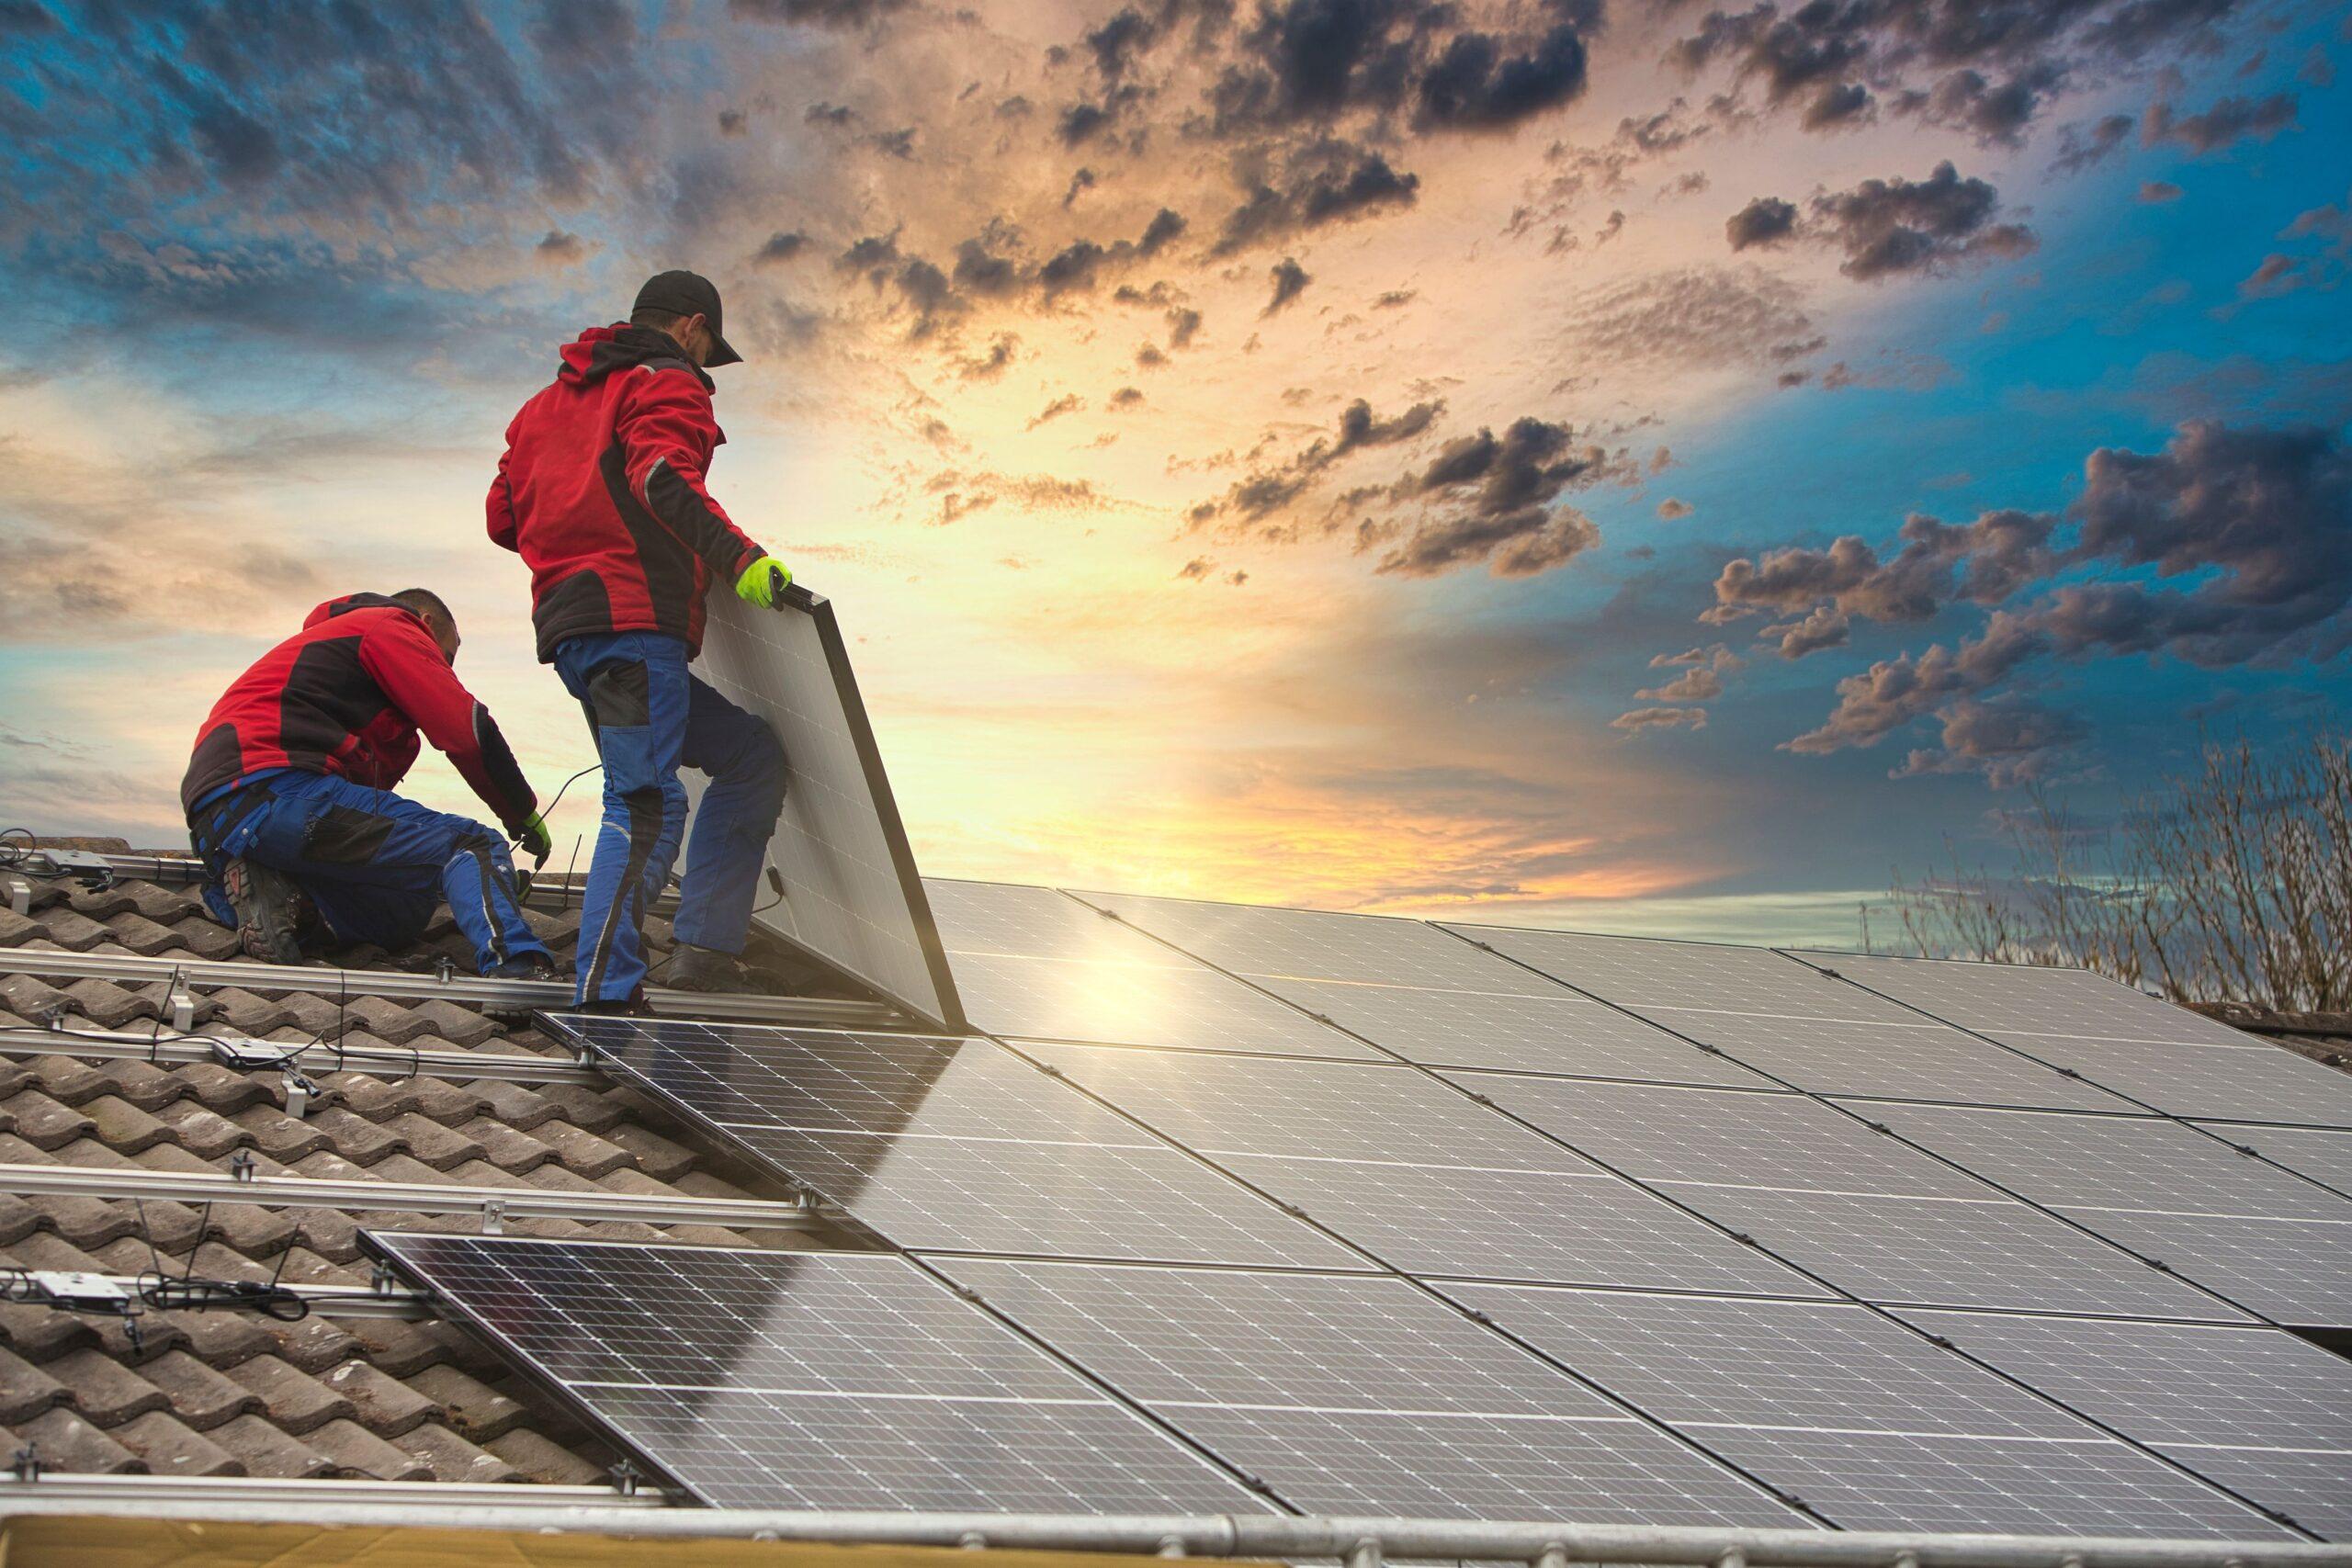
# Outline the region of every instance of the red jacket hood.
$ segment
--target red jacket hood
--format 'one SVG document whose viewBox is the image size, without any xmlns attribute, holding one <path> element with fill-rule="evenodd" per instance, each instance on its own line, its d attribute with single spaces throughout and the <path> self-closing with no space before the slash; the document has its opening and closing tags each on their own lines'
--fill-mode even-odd
<svg viewBox="0 0 2352 1568">
<path fill-rule="evenodd" d="M 616 372 L 650 364 L 689 369 L 701 380 L 706 390 L 715 389 L 715 382 L 685 355 L 674 339 L 652 328 L 622 322 L 608 326 L 590 327 L 560 351 L 559 380 L 588 386 Z"/>
</svg>

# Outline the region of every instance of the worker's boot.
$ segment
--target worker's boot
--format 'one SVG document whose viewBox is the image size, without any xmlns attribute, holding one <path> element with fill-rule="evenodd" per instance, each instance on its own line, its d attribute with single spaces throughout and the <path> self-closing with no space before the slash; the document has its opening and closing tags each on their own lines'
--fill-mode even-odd
<svg viewBox="0 0 2352 1568">
<path fill-rule="evenodd" d="M 735 993 L 762 991 L 766 988 L 737 955 L 678 942 L 661 981 L 667 988 L 699 993 Z"/>
<path fill-rule="evenodd" d="M 553 959 L 544 953 L 530 953 L 511 957 L 495 965 L 484 977 L 498 980 L 551 981 L 560 977 Z"/>
<path fill-rule="evenodd" d="M 242 858 L 230 861 L 222 873 L 222 887 L 237 917 L 239 942 L 246 955 L 264 962 L 287 964 L 300 964 L 303 956 L 301 936 L 304 926 L 317 924 L 308 898 L 285 873 Z"/>
</svg>

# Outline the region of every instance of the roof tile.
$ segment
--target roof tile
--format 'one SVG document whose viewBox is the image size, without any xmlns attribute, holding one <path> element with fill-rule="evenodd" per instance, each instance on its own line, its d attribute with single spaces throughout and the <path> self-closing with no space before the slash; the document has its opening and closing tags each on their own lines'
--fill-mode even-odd
<svg viewBox="0 0 2352 1568">
<path fill-rule="evenodd" d="M 71 1395 L 66 1387 L 40 1367 L 5 1348 L 0 1348 L 0 1424 L 14 1425 L 27 1421 L 48 1410 L 70 1403 Z"/>
<path fill-rule="evenodd" d="M 444 1364 L 421 1371 L 408 1380 L 420 1393 L 440 1404 L 445 1411 L 443 1419 L 458 1434 L 476 1443 L 492 1441 L 520 1427 L 526 1416 L 525 1405 L 454 1365 Z"/>
<path fill-rule="evenodd" d="M 61 1406 L 15 1427 L 22 1442 L 35 1447 L 43 1466 L 60 1471 L 101 1473 L 144 1473 L 150 1469 L 145 1461 L 77 1413 Z"/>
<path fill-rule="evenodd" d="M 112 1428 L 108 1435 L 144 1461 L 150 1472 L 159 1475 L 238 1476 L 245 1473 L 245 1465 L 235 1455 L 164 1411 L 158 1410 Z"/>
<path fill-rule="evenodd" d="M 159 1112 L 158 1119 L 178 1146 L 199 1158 L 209 1161 L 226 1158 L 233 1150 L 255 1145 L 260 1141 L 249 1126 L 232 1121 L 194 1100 L 184 1100 Z M 108 1136 L 102 1127 L 100 1136 Z"/>
<path fill-rule="evenodd" d="M 277 1354 L 258 1355 L 227 1370 L 230 1377 L 257 1397 L 271 1424 L 294 1436 L 304 1436 L 330 1421 L 349 1416 L 354 1409 L 351 1399 Z"/>
<path fill-rule="evenodd" d="M 551 1484 L 587 1485 L 603 1484 L 609 1481 L 608 1468 L 560 1445 L 532 1427 L 515 1429 L 481 1446 L 533 1481 Z"/>
<path fill-rule="evenodd" d="M 321 1381 L 352 1403 L 355 1419 L 380 1437 L 398 1437 L 441 1413 L 441 1405 L 364 1359 L 354 1359 L 334 1367 L 322 1375 Z"/>
<path fill-rule="evenodd" d="M 141 1375 L 168 1397 L 168 1406 L 176 1417 L 194 1430 L 209 1431 L 244 1414 L 263 1408 L 263 1402 L 258 1395 L 209 1365 L 194 1352 L 176 1349 L 141 1367 Z"/>
<path fill-rule="evenodd" d="M 282 1430 L 259 1415 L 248 1415 L 235 1418 L 209 1434 L 215 1442 L 237 1455 L 250 1475 L 268 1479 L 311 1479 L 325 1476 L 333 1471 L 334 1461 Z"/>
<path fill-rule="evenodd" d="M 168 1408 L 170 1397 L 143 1376 L 130 1370 L 94 1346 L 77 1349 L 50 1363 L 48 1370 L 69 1388 L 74 1407 L 100 1427 L 111 1428 L 149 1411 Z"/>
<path fill-rule="evenodd" d="M 430 1468 L 435 1480 L 468 1483 L 521 1482 L 526 1479 L 512 1465 L 437 1423 L 424 1423 L 397 1439 L 397 1445 L 413 1459 Z"/>
<path fill-rule="evenodd" d="M 336 1475 L 390 1481 L 422 1481 L 433 1479 L 435 1472 L 430 1463 L 396 1447 L 348 1418 L 330 1422 L 305 1435 L 306 1443 L 333 1461 Z"/>
</svg>

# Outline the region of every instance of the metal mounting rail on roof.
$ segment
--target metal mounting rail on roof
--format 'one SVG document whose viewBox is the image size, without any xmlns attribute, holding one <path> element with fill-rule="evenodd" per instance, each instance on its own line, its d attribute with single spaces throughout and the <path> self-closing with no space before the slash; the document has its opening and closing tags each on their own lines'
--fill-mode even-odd
<svg viewBox="0 0 2352 1568">
<path fill-rule="evenodd" d="M 164 1067 L 209 1063 L 257 1072 L 292 1066 L 310 1076 L 355 1071 L 395 1077 L 428 1076 L 451 1079 L 608 1085 L 613 1079 L 600 1069 L 568 1057 L 526 1055 L 516 1052 L 418 1049 L 391 1045 L 360 1046 L 334 1043 L 271 1041 L 212 1032 L 181 1036 L 0 1026 L 0 1055 L 62 1055 L 86 1059 L 135 1060 Z"/>
<path fill-rule="evenodd" d="M 86 1511 L 102 1496 L 108 1516 L 235 1522 L 296 1521 L 328 1526 L 462 1526 L 470 1529 L 594 1532 L 656 1539 L 741 1539 L 1261 1559 L 1338 1559 L 1352 1568 L 1376 1568 L 1389 1559 L 1500 1560 L 1558 1568 L 1573 1563 L 1649 1563 L 1760 1568 L 2352 1568 L 2352 1546 L 2232 1540 L 1616 1525 L 1354 1517 L 1042 1515 L 644 1507 L 617 1514 L 618 1495 L 581 1505 L 578 1488 L 503 1486 L 492 1498 L 484 1485 L 372 1483 L 385 1501 L 345 1501 L 327 1495 L 334 1482 L 240 1483 L 167 1477 L 66 1477 L 28 1483 L 0 1482 L 0 1515 Z M 571 1497 L 524 1496 L 561 1490 Z"/>
<path fill-rule="evenodd" d="M 114 1275 L 12 1267 L 0 1297 L 13 1303 L 48 1307 L 59 1311 L 126 1316 L 132 1302 L 155 1310 L 238 1311 L 258 1309 L 261 1303 L 232 1299 L 203 1299 L 211 1280 L 200 1276 L 183 1278 L 161 1270 L 137 1275 Z M 311 1314 L 330 1317 L 424 1321 L 438 1317 L 426 1292 L 400 1287 L 388 1274 L 383 1284 L 363 1286 L 277 1282 L 270 1287 L 273 1300 L 300 1299 Z M 157 1295 L 176 1291 L 197 1299 L 182 1304 L 157 1302 Z M 223 1281 L 232 1287 L 253 1281 Z"/>
<path fill-rule="evenodd" d="M 640 1483 L 628 1491 L 605 1486 L 481 1483 L 49 1473 L 28 1480 L 0 1472 L 0 1516 L 62 1512 L 129 1517 L 313 1520 L 315 1509 L 394 1510 L 408 1522 L 423 1522 L 420 1511 L 430 1510 L 436 1524 L 471 1523 L 477 1511 L 485 1508 L 533 1521 L 518 1528 L 545 1528 L 549 1514 L 600 1517 L 622 1510 L 632 1514 L 664 1508 L 672 1500 L 657 1487 Z M 206 1516 L 207 1508 L 229 1508 L 237 1512 Z"/>
<path fill-rule="evenodd" d="M 463 1005 L 517 1010 L 570 1010 L 575 991 L 569 982 L 513 980 L 386 971 L 91 953 L 26 947 L 0 949 L 0 973 L 148 983 L 176 980 L 195 988 L 236 987 L 263 992 L 305 991 L 332 998 L 339 995 L 411 1000 L 446 1000 Z M 655 1014 L 684 1019 L 782 1023 L 839 1028 L 885 1028 L 907 1022 L 896 1010 L 877 1003 L 833 998 L 686 992 L 653 988 L 646 997 Z"/>
<path fill-rule="evenodd" d="M 119 1168 L 90 1168 L 0 1163 L 0 1192 L 24 1197 L 66 1196 L 198 1202 L 245 1203 L 266 1207 L 323 1207 L 347 1211 L 479 1214 L 486 1234 L 495 1234 L 507 1220 L 559 1218 L 585 1222 L 634 1222 L 657 1225 L 707 1224 L 742 1229 L 812 1230 L 824 1224 L 818 1207 L 792 1202 L 704 1198 L 684 1193 L 659 1194 L 413 1183 Z"/>
</svg>

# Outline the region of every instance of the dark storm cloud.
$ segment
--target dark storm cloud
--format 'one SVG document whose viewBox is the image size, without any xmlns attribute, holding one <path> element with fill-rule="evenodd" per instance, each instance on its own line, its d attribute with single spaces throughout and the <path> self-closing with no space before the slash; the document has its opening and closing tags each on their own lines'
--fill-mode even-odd
<svg viewBox="0 0 2352 1568">
<path fill-rule="evenodd" d="M 2336 433 L 2315 428 L 2239 428 L 2201 420 L 2180 425 L 2160 453 L 2101 447 L 2086 460 L 2083 494 L 2065 512 L 2075 537 L 2059 547 L 2051 516 L 2002 511 L 1959 527 L 1916 516 L 1905 524 L 1905 550 L 1885 562 L 1857 537 L 1840 538 L 1826 551 L 1787 550 L 1730 564 L 1717 582 L 1716 621 L 1761 608 L 1803 617 L 1767 628 L 1786 658 L 1842 639 L 1848 617 L 1917 622 L 1960 602 L 1994 606 L 1981 636 L 1883 660 L 1838 682 L 1838 705 L 1821 726 L 1787 743 L 1794 751 L 1821 752 L 1868 745 L 1928 714 L 1966 715 L 1943 754 L 1966 757 L 2041 755 L 2066 742 L 2046 727 L 2035 745 L 1971 750 L 1970 736 L 1995 736 L 2002 715 L 2022 711 L 1994 704 L 1987 714 L 1951 705 L 1996 693 L 2030 659 L 2168 655 L 2205 668 L 2334 660 L 2352 644 L 2352 458 Z M 1911 771 L 1945 771 L 1936 757 Z"/>
<path fill-rule="evenodd" d="M 1399 445 L 1419 437 L 1431 428 L 1445 406 L 1438 400 L 1418 402 L 1392 418 L 1381 419 L 1365 400 L 1356 399 L 1341 412 L 1335 435 L 1319 437 L 1271 468 L 1254 472 L 1234 485 L 1222 499 L 1196 504 L 1187 515 L 1195 528 L 1221 518 L 1241 525 L 1244 531 L 1281 512 L 1308 489 L 1317 476 L 1341 459 L 1360 450 Z M 1260 531 L 1262 537 L 1286 539 L 1296 536 L 1288 524 Z"/>
<path fill-rule="evenodd" d="M 728 0 L 729 15 L 741 19 L 763 22 L 805 23 L 836 28 L 850 28 L 865 26 L 908 8 L 912 0 Z"/>
<path fill-rule="evenodd" d="M 1351 221 L 1384 209 L 1412 205 L 1419 185 L 1418 175 L 1396 172 L 1385 156 L 1349 143 L 1325 140 L 1291 151 L 1283 175 L 1276 181 L 1254 184 L 1246 201 L 1228 214 L 1213 254 L 1227 254 L 1326 225 Z"/>
<path fill-rule="evenodd" d="M 2031 252 L 2037 241 L 2023 224 L 1993 222 L 1999 204 L 1996 188 L 1982 179 L 1960 177 L 1953 164 L 1944 161 L 1922 182 L 1899 177 L 1869 179 L 1849 191 L 1815 197 L 1810 204 L 1815 231 L 1847 254 L 1840 271 L 1861 281 L 1910 273 L 1944 273 L 1964 263 L 1995 257 L 2013 257 Z"/>
<path fill-rule="evenodd" d="M 1792 203 L 1775 197 L 1757 197 L 1726 220 L 1725 231 L 1731 249 L 1736 252 L 1757 246 L 1772 244 L 1789 238 L 1796 229 L 1797 210 Z"/>
<path fill-rule="evenodd" d="M 1598 528 L 1573 508 L 1555 504 L 1564 489 L 1596 475 L 1607 459 L 1599 447 L 1573 446 L 1569 427 L 1527 416 L 1512 423 L 1498 438 L 1488 427 L 1448 443 L 1424 469 L 1399 481 L 1390 493 L 1396 501 L 1417 499 L 1432 503 L 1429 516 L 1408 529 L 1397 525 L 1377 526 L 1363 535 L 1359 547 L 1387 544 L 1377 568 L 1381 573 L 1429 577 L 1482 561 L 1498 578 L 1532 575 L 1558 567 L 1600 541 Z"/>
<path fill-rule="evenodd" d="M 2297 102 L 2292 94 L 2281 92 L 2257 101 L 2245 96 L 2224 97 L 2201 113 L 2177 117 L 2168 102 L 2152 103 L 2142 123 L 2142 141 L 2144 147 L 2169 141 L 2180 144 L 2199 156 L 2220 151 L 2245 138 L 2266 142 L 2296 124 Z"/>
<path fill-rule="evenodd" d="M 1269 271 L 1273 288 L 1269 301 L 1261 313 L 1261 317 L 1271 317 L 1296 299 L 1313 279 L 1294 258 L 1286 257 Z"/>
<path fill-rule="evenodd" d="M 799 231 L 778 231 L 772 234 L 752 255 L 753 265 L 763 266 L 776 265 L 795 259 L 806 251 L 809 243 L 808 236 Z"/>
<path fill-rule="evenodd" d="M 1203 313 L 1192 308 L 1178 307 L 1170 310 L 1167 314 L 1169 329 L 1168 347 L 1171 350 L 1181 350 L 1190 345 L 1196 336 L 1203 323 Z"/>
<path fill-rule="evenodd" d="M 1551 29 L 1528 53 L 1510 54 L 1492 34 L 1464 31 L 1454 36 L 1424 73 L 1416 90 L 1415 121 L 1419 127 L 1482 130 L 1510 128 L 1531 117 L 1571 101 L 1585 90 L 1588 51 L 1577 26 L 1564 22 Z"/>
<path fill-rule="evenodd" d="M 2014 145 L 2052 96 L 2082 76 L 2138 68 L 2158 51 L 2193 47 L 2233 6 L 2230 0 L 1815 0 L 1788 6 L 1766 0 L 1744 11 L 1710 10 L 1668 49 L 1668 60 L 1691 74 L 1727 67 L 1736 87 L 1758 87 L 1768 111 L 1796 111 L 1809 130 L 1836 130 L 1864 110 L 1874 90 L 1895 112 L 1966 131 L 1984 142 Z"/>
</svg>

